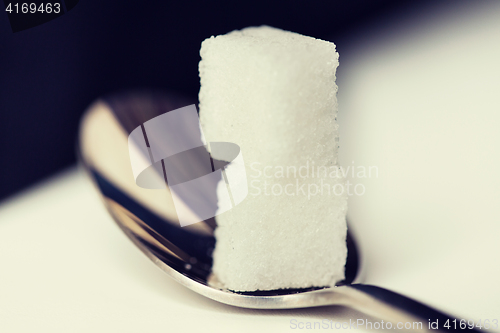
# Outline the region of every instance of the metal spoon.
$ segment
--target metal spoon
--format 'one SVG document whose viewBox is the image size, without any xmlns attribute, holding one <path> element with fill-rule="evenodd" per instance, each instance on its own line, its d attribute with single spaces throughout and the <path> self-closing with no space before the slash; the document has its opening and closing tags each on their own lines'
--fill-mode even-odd
<svg viewBox="0 0 500 333">
<path fill-rule="evenodd" d="M 419 329 L 428 330 L 437 328 L 447 331 L 461 328 L 459 320 L 411 299 L 379 287 L 353 283 L 358 272 L 359 261 L 356 246 L 351 235 L 347 237 L 348 255 L 345 271 L 345 280 L 331 288 L 287 289 L 269 291 L 239 292 L 218 289 L 210 283 L 212 262 L 211 254 L 215 244 L 213 233 L 215 222 L 211 219 L 181 228 L 176 219 L 175 210 L 168 190 L 146 190 L 136 186 L 130 167 L 127 138 L 131 131 L 146 121 L 164 113 L 194 103 L 178 96 L 147 92 L 111 96 L 98 101 L 91 106 L 82 119 L 78 153 L 81 163 L 95 184 L 109 212 L 123 232 L 157 265 L 179 283 L 200 294 L 217 301 L 239 307 L 261 309 L 282 309 L 312 307 L 331 305 L 343 305 L 392 323 L 392 328 L 404 328 L 396 325 L 417 322 L 422 323 Z M 467 326 L 463 329 L 477 331 L 474 327 Z"/>
</svg>

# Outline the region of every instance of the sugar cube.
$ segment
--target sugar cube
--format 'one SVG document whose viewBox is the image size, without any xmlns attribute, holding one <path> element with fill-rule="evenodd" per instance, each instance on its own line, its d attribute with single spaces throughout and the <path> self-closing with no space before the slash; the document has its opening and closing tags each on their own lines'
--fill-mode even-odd
<svg viewBox="0 0 500 333">
<path fill-rule="evenodd" d="M 199 69 L 201 81 L 200 99 L 200 119 L 207 142 L 232 142 L 239 145 L 244 159 L 249 192 L 247 198 L 232 209 L 217 216 L 216 245 L 213 256 L 213 273 L 221 287 L 235 291 L 249 291 L 332 286 L 343 279 L 347 252 L 346 243 L 346 224 L 347 196 L 345 188 L 345 178 L 339 170 L 337 159 L 338 143 L 336 70 L 338 65 L 338 54 L 333 43 L 266 26 L 252 27 L 207 39 L 202 43 Z"/>
</svg>

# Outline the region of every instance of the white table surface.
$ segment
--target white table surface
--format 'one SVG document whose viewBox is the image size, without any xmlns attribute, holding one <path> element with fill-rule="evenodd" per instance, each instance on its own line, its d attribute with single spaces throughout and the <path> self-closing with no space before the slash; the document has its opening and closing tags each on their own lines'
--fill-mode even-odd
<svg viewBox="0 0 500 333">
<path fill-rule="evenodd" d="M 341 66 L 338 73 L 341 134 L 341 163 L 345 166 L 377 166 L 378 177 L 351 180 L 365 186 L 365 195 L 350 197 L 349 221 L 361 247 L 364 282 L 379 285 L 415 298 L 465 319 L 500 319 L 500 132 L 498 128 L 500 121 L 500 2 L 489 2 L 468 10 L 458 9 L 439 14 L 435 12 L 419 13 L 403 24 L 397 22 L 360 39 L 341 55 Z M 223 305 L 200 296 L 178 285 L 151 262 L 124 236 L 108 215 L 90 183 L 79 169 L 72 168 L 0 204 L 0 332 L 256 332 L 293 332 L 289 320 L 308 321 L 332 320 L 340 322 L 367 317 L 354 311 L 338 307 L 276 311 L 246 310 Z"/>
</svg>

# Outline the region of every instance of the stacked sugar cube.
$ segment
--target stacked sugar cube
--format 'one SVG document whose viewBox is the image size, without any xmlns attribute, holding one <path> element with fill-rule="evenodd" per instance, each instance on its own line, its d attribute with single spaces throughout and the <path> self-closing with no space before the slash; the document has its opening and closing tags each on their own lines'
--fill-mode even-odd
<svg viewBox="0 0 500 333">
<path fill-rule="evenodd" d="M 217 216 L 216 247 L 213 256 L 213 272 L 222 287 L 236 291 L 270 290 L 286 288 L 305 288 L 315 286 L 331 286 L 343 279 L 347 251 L 346 244 L 346 222 L 347 196 L 344 186 L 344 179 L 337 166 L 338 135 L 335 73 L 338 65 L 338 55 L 332 43 L 269 27 L 263 26 L 249 28 L 210 38 L 202 43 L 199 69 L 201 81 L 200 100 L 200 119 L 207 141 L 225 141 L 239 144 L 245 163 L 249 192 L 246 199 L 231 210 Z"/>
</svg>

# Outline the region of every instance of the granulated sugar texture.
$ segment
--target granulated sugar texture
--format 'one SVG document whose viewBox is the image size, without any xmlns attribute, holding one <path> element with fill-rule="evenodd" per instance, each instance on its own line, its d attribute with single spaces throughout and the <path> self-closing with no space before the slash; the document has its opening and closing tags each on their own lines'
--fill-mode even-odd
<svg viewBox="0 0 500 333">
<path fill-rule="evenodd" d="M 200 117 L 204 133 L 209 142 L 225 141 L 239 144 L 245 163 L 249 193 L 244 201 L 230 210 L 217 216 L 216 247 L 213 256 L 213 273 L 221 287 L 236 291 L 270 290 L 286 288 L 305 288 L 315 286 L 331 286 L 343 279 L 347 252 L 346 243 L 346 221 L 347 199 L 342 173 L 338 171 L 337 157 L 338 143 L 337 107 L 335 75 L 339 57 L 332 43 L 269 27 L 263 26 L 248 28 L 204 40 L 200 51 L 202 59 L 199 66 L 201 80 L 200 101 Z"/>
</svg>

